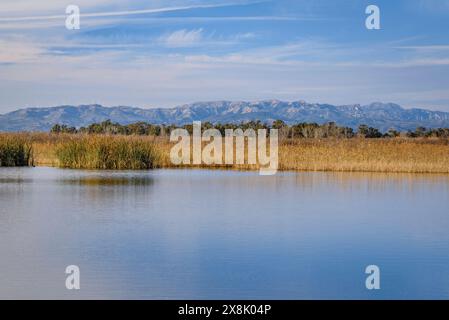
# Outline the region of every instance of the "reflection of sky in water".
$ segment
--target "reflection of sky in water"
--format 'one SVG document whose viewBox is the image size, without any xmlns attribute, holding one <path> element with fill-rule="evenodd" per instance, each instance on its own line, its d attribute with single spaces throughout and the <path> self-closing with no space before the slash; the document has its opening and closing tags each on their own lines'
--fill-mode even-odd
<svg viewBox="0 0 449 320">
<path fill-rule="evenodd" d="M 433 175 L 338 173 L 282 173 L 272 177 L 263 177 L 250 172 L 186 170 L 131 171 L 123 172 L 62 170 L 46 168 L 0 169 L 0 297 L 123 298 L 288 298 L 449 298 L 449 196 L 449 177 Z M 382 274 L 381 291 L 368 292 L 364 287 L 364 268 L 370 264 L 379 264 Z M 75 263 L 81 267 L 81 291 L 71 292 L 64 289 L 65 267 Z"/>
</svg>

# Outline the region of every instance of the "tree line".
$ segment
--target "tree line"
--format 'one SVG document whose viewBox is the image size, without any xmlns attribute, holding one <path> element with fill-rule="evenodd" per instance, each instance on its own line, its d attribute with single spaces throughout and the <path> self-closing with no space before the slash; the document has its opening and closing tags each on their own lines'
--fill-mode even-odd
<svg viewBox="0 0 449 320">
<path fill-rule="evenodd" d="M 324 124 L 310 123 L 300 123 L 292 125 L 287 125 L 283 120 L 276 120 L 271 125 L 258 121 L 242 122 L 238 124 L 232 123 L 220 124 L 222 123 L 213 124 L 209 122 L 202 123 L 202 129 L 204 130 L 213 128 L 219 130 L 223 136 L 226 129 L 241 129 L 244 131 L 248 129 L 258 130 L 259 129 L 265 129 L 269 132 L 272 129 L 278 129 L 280 138 L 352 138 L 356 137 L 373 138 L 392 138 L 401 136 L 412 138 L 426 137 L 449 138 L 449 128 L 430 129 L 423 127 L 419 127 L 414 131 L 401 132 L 393 129 L 391 129 L 384 133 L 377 129 L 366 125 L 360 125 L 356 131 L 350 127 L 339 126 L 334 122 L 329 122 Z M 181 126 L 171 125 L 158 125 L 145 122 L 140 122 L 124 125 L 107 120 L 100 123 L 94 123 L 86 127 L 82 127 L 78 128 L 71 126 L 57 124 L 52 127 L 50 133 L 87 134 L 135 135 L 163 136 L 169 136 L 172 130 L 179 128 L 186 129 L 191 135 L 193 130 L 193 125 L 189 124 Z"/>
</svg>

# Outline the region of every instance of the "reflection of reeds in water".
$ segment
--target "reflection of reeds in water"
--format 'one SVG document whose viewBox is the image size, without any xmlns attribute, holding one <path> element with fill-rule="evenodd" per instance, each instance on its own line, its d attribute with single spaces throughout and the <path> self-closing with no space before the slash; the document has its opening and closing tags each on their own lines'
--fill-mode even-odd
<svg viewBox="0 0 449 320">
<path fill-rule="evenodd" d="M 18 184 L 31 183 L 34 181 L 31 179 L 15 178 L 5 177 L 7 178 L 0 177 L 0 184 Z"/>
<path fill-rule="evenodd" d="M 334 188 L 337 190 L 356 190 L 365 189 L 368 191 L 384 191 L 387 189 L 398 191 L 404 190 L 411 191 L 426 189 L 431 189 L 435 188 L 435 191 L 440 192 L 443 187 L 448 192 L 449 180 L 449 176 L 445 175 L 431 174 L 401 173 L 367 172 L 323 172 L 319 173 L 309 172 L 303 172 L 295 176 L 296 184 L 307 189 L 312 189 L 322 187 L 323 185 Z"/>
<path fill-rule="evenodd" d="M 32 152 L 31 141 L 25 135 L 13 134 L 0 134 L 0 167 L 3 166 L 7 167 L 16 166 L 25 166 L 32 165 Z"/>
<path fill-rule="evenodd" d="M 121 176 L 117 177 L 111 176 L 87 176 L 85 177 L 78 177 L 65 179 L 58 181 L 62 184 L 72 185 L 93 186 L 147 186 L 153 184 L 153 179 L 150 177 L 140 176 L 142 177 L 134 176 Z"/>
<path fill-rule="evenodd" d="M 56 145 L 55 153 L 61 167 L 81 169 L 104 169 L 119 170 L 130 169 L 134 170 L 141 169 L 150 169 L 154 167 L 157 156 L 156 151 L 152 143 L 149 143 L 142 138 L 118 136 L 114 137 L 102 136 L 74 136 L 69 139 Z"/>
<path fill-rule="evenodd" d="M 151 190 L 154 184 L 154 177 L 147 175 L 141 171 L 135 173 L 111 171 L 106 171 L 98 172 L 92 171 L 88 172 L 84 171 L 74 171 L 70 170 L 64 174 L 55 182 L 65 190 L 70 190 L 72 196 L 78 199 L 87 199 L 90 204 L 101 203 L 106 199 L 120 203 L 126 202 L 130 202 L 134 205 L 138 199 L 144 195 L 145 197 L 151 195 Z"/>
</svg>

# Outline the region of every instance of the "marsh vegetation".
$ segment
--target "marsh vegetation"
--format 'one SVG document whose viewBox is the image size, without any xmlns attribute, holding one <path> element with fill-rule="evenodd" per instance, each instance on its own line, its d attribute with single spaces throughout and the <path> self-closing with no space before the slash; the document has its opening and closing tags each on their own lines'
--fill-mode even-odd
<svg viewBox="0 0 449 320">
<path fill-rule="evenodd" d="M 26 135 L 20 134 L 0 134 L 0 166 L 6 166 L 10 167 L 15 166 L 27 166 L 33 164 L 32 145 L 30 138 Z"/>
<path fill-rule="evenodd" d="M 154 144 L 142 138 L 118 136 L 113 137 L 105 136 L 79 136 L 73 135 L 68 137 L 62 142 L 56 144 L 54 153 L 58 161 L 60 167 L 82 169 L 105 169 L 118 170 L 129 169 L 134 170 L 155 168 L 157 158 L 157 153 Z"/>
<path fill-rule="evenodd" d="M 288 126 L 278 120 L 270 128 L 279 129 L 279 170 L 300 171 L 393 172 L 416 173 L 449 173 L 449 129 L 432 129 L 419 128 L 414 132 L 398 132 L 391 130 L 384 134 L 373 128 L 362 126 L 355 132 L 349 128 L 339 127 L 332 123 L 323 125 L 303 124 Z M 174 144 L 169 141 L 169 132 L 175 127 L 158 126 L 141 123 L 123 126 L 106 121 L 83 129 L 73 129 L 62 126 L 56 127 L 49 133 L 0 134 L 0 165 L 5 166 L 34 165 L 82 169 L 141 169 L 182 167 L 182 165 L 173 165 L 170 160 L 170 151 Z M 256 122 L 250 122 L 241 126 L 233 125 L 213 125 L 203 122 L 203 129 L 213 127 L 221 131 L 238 127 L 245 130 L 249 128 L 254 129 L 266 128 L 266 125 Z M 240 164 L 216 166 L 213 167 L 241 170 L 259 170 L 258 165 Z M 212 167 L 204 165 L 187 166 L 183 167 Z M 184 129 L 192 130 L 187 124 Z"/>
</svg>

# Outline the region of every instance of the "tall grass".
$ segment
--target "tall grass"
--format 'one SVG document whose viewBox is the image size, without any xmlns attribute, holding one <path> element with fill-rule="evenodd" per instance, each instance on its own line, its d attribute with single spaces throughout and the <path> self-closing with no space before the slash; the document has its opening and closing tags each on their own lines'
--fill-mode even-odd
<svg viewBox="0 0 449 320">
<path fill-rule="evenodd" d="M 33 165 L 32 149 L 32 145 L 30 139 L 26 135 L 10 134 L 0 134 L 0 167 L 24 166 Z"/>
<path fill-rule="evenodd" d="M 57 144 L 55 152 L 60 167 L 79 169 L 101 169 L 122 170 L 127 169 L 134 170 L 155 168 L 158 156 L 153 144 L 139 137 L 109 136 L 72 136 Z"/>
<path fill-rule="evenodd" d="M 279 150 L 279 170 L 298 171 L 334 171 L 357 172 L 436 173 L 449 174 L 449 139 L 423 138 L 410 139 L 406 138 L 372 139 L 314 139 L 294 138 L 280 141 Z M 170 143 L 167 138 L 150 136 L 121 136 L 53 134 L 43 133 L 27 134 L 0 134 L 0 153 L 2 158 L 1 162 L 11 165 L 26 165 L 32 162 L 36 165 L 86 169 L 133 169 L 166 168 L 179 167 L 172 164 L 170 160 L 170 151 L 174 143 Z M 3 160 L 6 146 L 20 142 L 26 146 L 12 154 L 21 154 L 29 156 L 14 156 L 22 161 Z M 226 166 L 226 168 L 241 170 L 258 170 L 258 165 L 238 165 Z M 209 166 L 199 165 L 195 167 L 212 168 Z M 33 151 L 29 148 L 32 141 Z"/>
<path fill-rule="evenodd" d="M 280 170 L 315 171 L 375 172 L 416 173 L 449 173 L 449 141 L 445 139 L 426 139 L 392 138 L 390 139 L 296 139 L 281 144 L 279 150 L 279 158 Z"/>
</svg>

